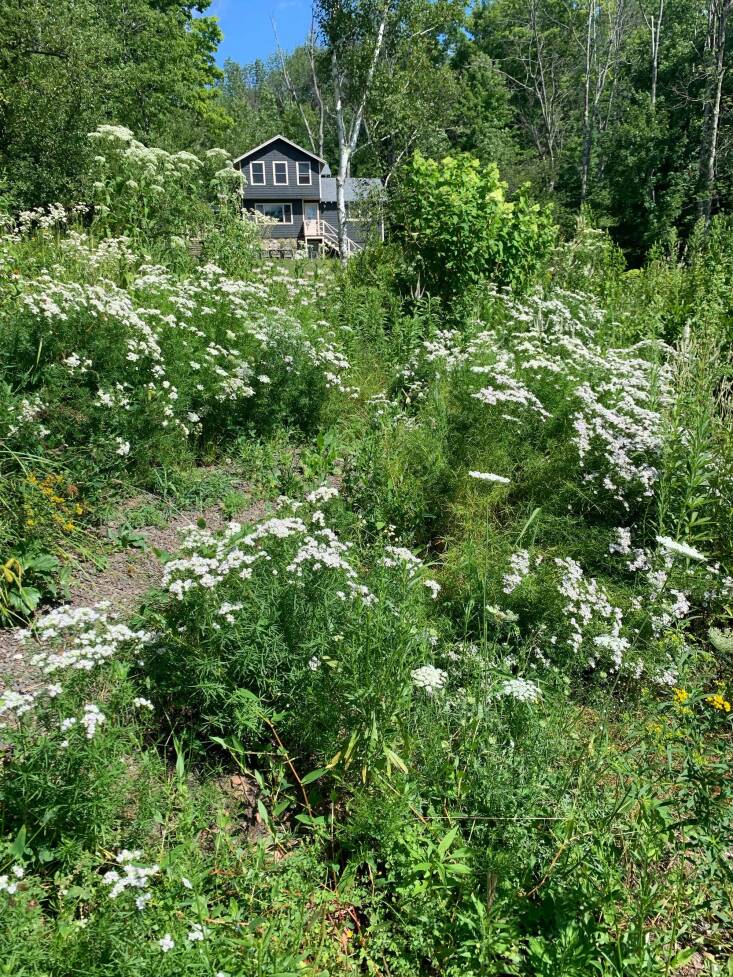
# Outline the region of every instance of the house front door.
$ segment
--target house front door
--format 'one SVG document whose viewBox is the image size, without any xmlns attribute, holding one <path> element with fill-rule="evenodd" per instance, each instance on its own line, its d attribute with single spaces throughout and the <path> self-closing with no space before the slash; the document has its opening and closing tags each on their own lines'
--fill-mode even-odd
<svg viewBox="0 0 733 977">
<path fill-rule="evenodd" d="M 303 207 L 304 219 L 304 233 L 306 237 L 316 237 L 320 236 L 320 230 L 318 225 L 319 217 L 319 206 L 317 202 L 312 202 L 304 201 Z"/>
</svg>

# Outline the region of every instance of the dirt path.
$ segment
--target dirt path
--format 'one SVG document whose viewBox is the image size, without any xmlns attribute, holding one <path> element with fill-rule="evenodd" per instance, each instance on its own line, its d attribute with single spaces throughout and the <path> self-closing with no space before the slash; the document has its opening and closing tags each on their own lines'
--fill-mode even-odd
<svg viewBox="0 0 733 977">
<path fill-rule="evenodd" d="M 92 605 L 108 600 L 112 610 L 124 619 L 132 613 L 143 595 L 159 582 L 161 571 L 161 563 L 154 551 L 172 552 L 177 549 L 182 531 L 204 518 L 207 528 L 214 530 L 222 528 L 227 522 L 220 507 L 215 506 L 204 510 L 185 510 L 180 512 L 163 527 L 155 526 L 142 527 L 137 531 L 144 541 L 144 546 L 110 554 L 105 567 L 99 570 L 90 564 L 84 565 L 77 571 L 65 604 L 75 607 Z M 33 648 L 24 649 L 19 639 L 20 629 L 12 630 L 0 630 L 0 694 L 5 686 L 19 692 L 31 691 L 36 681 L 34 671 L 28 660 L 35 653 Z M 265 513 L 265 503 L 259 502 L 237 514 L 235 518 L 241 522 L 255 522 Z"/>
</svg>

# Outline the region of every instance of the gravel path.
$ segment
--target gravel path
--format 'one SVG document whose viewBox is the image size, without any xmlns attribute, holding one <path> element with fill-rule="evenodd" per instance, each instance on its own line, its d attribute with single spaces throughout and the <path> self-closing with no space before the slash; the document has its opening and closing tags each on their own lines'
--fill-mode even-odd
<svg viewBox="0 0 733 977">
<path fill-rule="evenodd" d="M 177 549 L 182 531 L 196 524 L 199 519 L 204 519 L 208 528 L 214 530 L 222 528 L 228 522 L 219 506 L 208 509 L 182 511 L 163 527 L 149 526 L 136 530 L 145 541 L 145 546 L 111 554 L 104 569 L 99 570 L 91 565 L 84 565 L 78 569 L 65 604 L 75 607 L 92 605 L 108 600 L 112 610 L 124 619 L 133 612 L 142 596 L 160 580 L 161 564 L 154 551 L 172 552 Z M 24 650 L 19 640 L 19 629 L 13 630 L 0 630 L 0 695 L 5 687 L 20 692 L 30 691 L 36 683 L 34 671 L 28 660 L 34 653 L 32 646 Z M 253 522 L 261 518 L 265 511 L 265 503 L 259 502 L 237 514 L 236 519 L 241 522 Z"/>
</svg>

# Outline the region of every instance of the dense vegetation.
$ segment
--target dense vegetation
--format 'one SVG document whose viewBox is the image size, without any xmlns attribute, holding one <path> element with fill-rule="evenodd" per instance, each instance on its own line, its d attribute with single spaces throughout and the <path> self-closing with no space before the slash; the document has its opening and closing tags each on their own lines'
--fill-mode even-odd
<svg viewBox="0 0 733 977">
<path fill-rule="evenodd" d="M 731 0 L 485 0 L 468 7 L 458 0 L 320 0 L 315 6 L 315 32 L 302 47 L 247 66 L 228 61 L 220 71 L 213 62 L 220 31 L 204 0 L 62 0 L 53 4 L 5 0 L 0 58 L 0 183 L 21 207 L 82 200 L 91 153 L 85 135 L 102 123 L 125 125 L 145 142 L 173 152 L 222 145 L 235 156 L 279 131 L 336 164 L 339 146 L 334 81 L 338 75 L 342 100 L 352 116 L 364 93 L 362 84 L 382 12 L 388 14 L 383 44 L 364 106 L 363 127 L 351 166 L 354 175 L 378 176 L 398 184 L 414 151 L 434 159 L 464 150 L 485 164 L 498 163 L 512 191 L 531 180 L 536 194 L 551 200 L 567 234 L 580 205 L 592 211 L 596 225 L 607 227 L 630 259 L 637 264 L 652 250 L 676 248 L 700 217 L 731 207 L 733 73 L 729 72 Z"/>
<path fill-rule="evenodd" d="M 239 216 L 239 175 L 208 133 L 220 128 L 231 150 L 281 129 L 305 142 L 319 131 L 317 104 L 297 87 L 328 78 L 328 49 L 315 42 L 249 74 L 228 65 L 218 90 L 211 61 L 216 27 L 183 3 L 73 4 L 12 9 L 0 71 L 31 99 L 0 96 L 7 181 L 0 217 L 0 665 L 8 674 L 0 699 L 0 971 L 37 977 L 122 975 L 548 977 L 724 977 L 732 958 L 733 428 L 731 422 L 732 220 L 696 203 L 724 204 L 724 138 L 713 187 L 668 189 L 678 170 L 654 161 L 660 184 L 633 184 L 656 205 L 624 216 L 607 189 L 627 158 L 612 137 L 642 103 L 645 8 L 597 6 L 600 19 L 626 14 L 616 40 L 624 54 L 599 94 L 582 210 L 576 215 L 580 121 L 568 103 L 579 87 L 570 18 L 582 5 L 493 2 L 473 13 L 470 37 L 452 4 L 394 4 L 353 165 L 390 173 L 389 234 L 349 261 L 264 261 L 257 227 Z M 658 122 L 687 177 L 698 121 L 687 115 L 689 142 L 675 136 L 671 94 L 701 80 L 693 59 L 703 5 L 661 4 Z M 566 112 L 552 164 L 528 148 L 535 106 L 506 65 L 513 49 L 553 58 Z M 356 90 L 379 4 L 320 3 L 321 45 L 341 30 L 336 59 Z M 109 603 L 104 574 L 123 553 L 127 572 L 154 565 L 153 586 Z M 84 65 L 92 93 L 79 117 L 67 81 Z M 187 525 L 164 549 L 148 542 L 147 531 L 181 519 Z M 656 130 L 639 121 L 638 154 L 650 153 Z M 458 90 L 466 125 L 442 121 Z M 30 110 L 60 126 L 42 141 Z M 436 88 L 408 86 L 421 64 Z M 613 238 L 593 217 L 614 220 Z"/>
</svg>

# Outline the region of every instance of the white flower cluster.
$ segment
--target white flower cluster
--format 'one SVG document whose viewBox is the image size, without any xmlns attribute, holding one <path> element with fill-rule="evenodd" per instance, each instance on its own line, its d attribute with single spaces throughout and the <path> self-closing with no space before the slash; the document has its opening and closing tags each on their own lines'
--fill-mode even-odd
<svg viewBox="0 0 733 977">
<path fill-rule="evenodd" d="M 98 727 L 106 721 L 104 715 L 96 704 L 85 704 L 81 717 L 69 717 L 61 721 L 60 726 L 60 731 L 64 733 L 79 725 L 84 727 L 87 740 L 92 740 Z M 68 739 L 61 744 L 68 747 Z"/>
<path fill-rule="evenodd" d="M 10 874 L 13 878 L 12 881 L 9 875 L 4 875 L 0 876 L 0 892 L 5 892 L 9 895 L 14 895 L 17 891 L 19 881 L 23 879 L 25 875 L 24 869 L 19 865 L 14 865 Z"/>
<path fill-rule="evenodd" d="M 481 481 L 502 484 L 510 484 L 512 479 L 492 473 L 486 473 L 472 470 L 468 472 L 469 476 L 470 477 Z"/>
<path fill-rule="evenodd" d="M 143 630 L 133 630 L 123 624 L 114 622 L 108 612 L 109 603 L 103 602 L 93 607 L 59 607 L 36 619 L 32 631 L 33 636 L 40 645 L 50 645 L 31 658 L 32 663 L 41 668 L 45 675 L 67 669 L 90 671 L 99 664 L 113 657 L 126 645 L 138 646 L 150 642 L 154 636 Z"/>
<path fill-rule="evenodd" d="M 138 909 L 143 910 L 151 897 L 148 887 L 151 879 L 160 872 L 160 867 L 156 864 L 145 866 L 136 863 L 142 859 L 142 852 L 138 850 L 132 850 L 123 849 L 114 857 L 121 870 L 113 869 L 105 873 L 102 879 L 103 883 L 110 886 L 109 897 L 115 899 L 128 888 L 138 891 L 135 902 Z"/>
<path fill-rule="evenodd" d="M 589 296 L 561 291 L 547 298 L 536 292 L 520 302 L 506 293 L 493 292 L 508 316 L 508 330 L 492 329 L 478 333 L 463 350 L 458 337 L 441 336 L 439 349 L 425 349 L 427 360 L 439 359 L 452 369 L 467 364 L 471 375 L 490 378 L 490 383 L 470 395 L 488 406 L 504 408 L 501 419 L 521 423 L 529 416 L 550 418 L 545 403 L 548 384 L 573 412 L 574 440 L 586 481 L 594 493 L 605 492 L 628 508 L 628 496 L 638 493 L 649 496 L 658 475 L 658 461 L 661 444 L 661 410 L 671 399 L 671 369 L 665 364 L 658 366 L 661 345 L 642 343 L 628 350 L 605 350 L 595 343 L 595 333 L 604 316 Z"/>
<path fill-rule="evenodd" d="M 8 715 L 16 719 L 24 715 L 32 710 L 35 704 L 36 698 L 34 694 L 30 693 L 20 693 L 10 689 L 5 689 L 0 698 L 0 717 Z M 0 728 L 7 724 L 1 723 Z"/>
<path fill-rule="evenodd" d="M 352 397 L 358 393 L 345 382 L 350 366 L 327 323 L 305 326 L 285 309 L 277 291 L 286 280 L 290 298 L 307 294 L 308 274 L 298 280 L 258 269 L 254 281 L 234 281 L 210 263 L 185 280 L 156 266 L 143 266 L 129 289 L 120 288 L 107 279 L 99 284 L 66 281 L 48 273 L 22 280 L 17 300 L 24 314 L 36 317 L 49 333 L 60 333 L 59 326 L 80 316 L 98 319 L 99 330 L 114 348 L 120 347 L 130 367 L 125 383 L 105 382 L 104 363 L 96 364 L 99 377 L 94 404 L 104 412 L 145 412 L 164 428 L 187 435 L 215 403 L 232 403 L 268 395 L 274 376 L 312 370 L 326 385 Z M 186 402 L 168 377 L 181 353 L 181 344 L 187 350 L 192 372 L 197 374 L 195 403 Z M 19 401 L 9 404 L 11 414 L 19 414 L 19 422 L 9 425 L 9 437 L 21 433 L 23 424 L 39 438 L 49 433 L 30 415 L 44 412 L 42 403 L 22 409 Z M 92 364 L 84 349 L 60 356 L 60 366 L 73 374 L 88 374 Z M 121 435 L 114 443 L 114 450 L 124 458 L 129 451 L 130 439 Z M 78 255 L 95 254 L 85 242 Z M 312 286 L 315 294 L 321 295 L 321 284 Z M 105 244 L 107 259 L 112 254 Z"/>
<path fill-rule="evenodd" d="M 656 541 L 662 549 L 673 556 L 679 556 L 689 560 L 707 562 L 707 556 L 699 550 L 685 543 L 673 540 L 672 538 L 665 536 L 657 536 Z"/>
<path fill-rule="evenodd" d="M 528 409 L 536 413 L 545 420 L 550 416 L 540 401 L 524 383 L 504 370 L 501 364 L 497 363 L 494 367 L 473 367 L 472 372 L 485 374 L 490 373 L 494 385 L 483 387 L 471 396 L 488 406 L 507 405 Z M 509 415 L 510 419 L 514 419 L 513 415 Z"/>
<path fill-rule="evenodd" d="M 511 571 L 503 576 L 503 590 L 505 594 L 510 594 L 519 586 L 530 571 L 530 554 L 525 550 L 520 550 L 510 556 L 510 563 Z"/>
<path fill-rule="evenodd" d="M 411 676 L 413 683 L 416 687 L 424 690 L 428 695 L 432 695 L 437 691 L 441 690 L 445 685 L 448 677 L 445 671 L 430 665 L 425 665 L 411 671 Z"/>
<path fill-rule="evenodd" d="M 422 560 L 416 556 L 406 547 L 398 547 L 389 545 L 385 547 L 385 555 L 379 561 L 382 566 L 390 568 L 400 567 L 404 567 L 411 579 L 423 565 Z"/>
<path fill-rule="evenodd" d="M 503 681 L 497 696 L 504 698 L 511 698 L 523 703 L 534 703 L 538 701 L 541 696 L 540 688 L 530 680 L 519 677 Z"/>
<path fill-rule="evenodd" d="M 594 578 L 586 578 L 580 565 L 571 558 L 556 558 L 554 562 L 562 573 L 558 585 L 559 593 L 569 601 L 564 608 L 570 630 L 568 642 L 575 654 L 579 652 L 583 644 L 586 629 L 600 620 L 611 624 L 610 637 L 619 638 L 623 622 L 621 609 L 612 606 L 606 593 Z M 588 660 L 589 666 L 594 667 L 597 663 L 595 655 L 591 655 Z"/>
<path fill-rule="evenodd" d="M 283 515 L 264 520 L 253 528 L 244 529 L 238 522 L 231 522 L 220 535 L 192 527 L 182 542 L 181 549 L 184 555 L 168 561 L 164 567 L 162 587 L 179 600 L 194 589 L 214 590 L 234 574 L 243 580 L 251 579 L 257 567 L 269 565 L 268 571 L 276 576 L 280 569 L 273 565 L 272 544 L 293 539 L 295 545 L 282 569 L 294 581 L 303 580 L 305 573 L 334 572 L 341 576 L 346 589 L 337 593 L 344 600 L 348 594 L 368 606 L 377 600 L 365 585 L 357 582 L 358 574 L 347 558 L 352 544 L 342 542 L 333 530 L 324 525 L 324 514 L 318 509 L 310 515 L 311 527 L 301 516 Z M 244 606 L 240 603 L 223 602 L 217 612 L 230 624 L 236 623 L 235 615 Z M 317 495 L 311 493 L 312 502 L 334 497 L 330 489 L 324 488 Z M 288 501 L 284 503 L 296 511 L 302 504 Z"/>
</svg>

